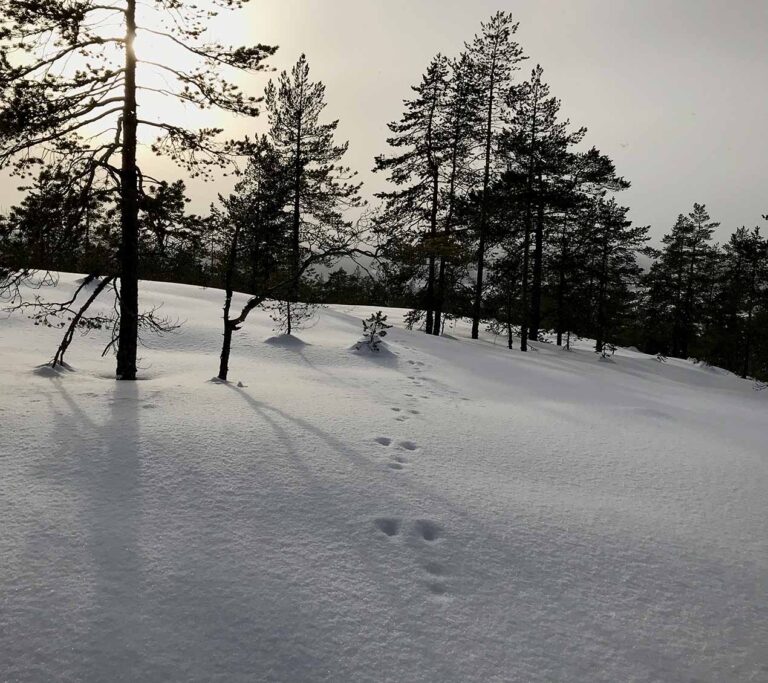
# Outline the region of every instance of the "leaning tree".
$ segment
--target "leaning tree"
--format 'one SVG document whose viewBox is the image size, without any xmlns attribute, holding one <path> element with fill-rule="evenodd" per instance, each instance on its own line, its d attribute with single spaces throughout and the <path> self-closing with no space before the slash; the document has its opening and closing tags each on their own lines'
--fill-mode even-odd
<svg viewBox="0 0 768 683">
<path fill-rule="evenodd" d="M 189 114 L 180 108 L 178 116 L 163 102 L 163 111 L 152 111 L 152 106 L 169 99 L 197 109 L 217 108 L 238 115 L 257 116 L 259 99 L 247 96 L 225 76 L 227 71 L 259 72 L 265 68 L 264 60 L 277 48 L 261 45 L 233 48 L 204 39 L 207 26 L 220 8 L 242 7 L 248 0 L 43 0 L 0 0 L 0 166 L 22 177 L 50 159 L 66 157 L 74 168 L 76 184 L 82 192 L 103 182 L 114 187 L 114 201 L 120 216 L 121 231 L 116 273 L 119 278 L 119 325 L 117 341 L 117 379 L 135 380 L 137 344 L 141 319 L 138 303 L 139 229 L 138 215 L 144 182 L 160 182 L 141 171 L 137 163 L 137 147 L 142 127 L 159 134 L 151 148 L 156 154 L 168 157 L 194 177 L 209 178 L 214 169 L 231 167 L 241 145 L 220 139 L 221 128 L 189 129 Z M 13 287 L 19 283 L 19 271 L 6 266 L 0 272 Z M 140 53 L 134 43 L 143 34 L 153 40 L 152 47 Z"/>
</svg>

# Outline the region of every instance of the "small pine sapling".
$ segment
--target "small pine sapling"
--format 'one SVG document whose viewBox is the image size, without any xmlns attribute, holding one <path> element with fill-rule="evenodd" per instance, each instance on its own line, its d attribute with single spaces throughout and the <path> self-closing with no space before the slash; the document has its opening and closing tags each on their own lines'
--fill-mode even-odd
<svg viewBox="0 0 768 683">
<path fill-rule="evenodd" d="M 413 330 L 414 326 L 420 326 L 422 321 L 424 317 L 424 312 L 418 309 L 414 309 L 407 312 L 404 317 L 404 321 L 406 329 Z"/>
<path fill-rule="evenodd" d="M 617 349 L 615 345 L 609 342 L 605 342 L 601 344 L 599 354 L 600 352 L 600 360 L 611 360 Z"/>
<path fill-rule="evenodd" d="M 362 320 L 363 328 L 363 337 L 356 345 L 354 350 L 359 350 L 365 346 L 371 351 L 379 352 L 383 339 L 387 334 L 387 329 L 393 327 L 386 323 L 387 317 L 379 311 L 372 315 L 366 320 Z"/>
</svg>

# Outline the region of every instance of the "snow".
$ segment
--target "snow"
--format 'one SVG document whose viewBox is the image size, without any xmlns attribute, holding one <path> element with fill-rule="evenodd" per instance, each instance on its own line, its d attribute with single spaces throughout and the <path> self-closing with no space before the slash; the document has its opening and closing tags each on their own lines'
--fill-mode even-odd
<svg viewBox="0 0 768 683">
<path fill-rule="evenodd" d="M 73 371 L 36 371 L 53 353 L 60 333 L 18 316 L 0 319 L 0 679 L 12 681 L 620 681 L 768 681 L 768 453 L 766 448 L 768 392 L 755 392 L 748 381 L 686 361 L 656 358 L 623 348 L 606 364 L 581 341 L 570 354 L 542 342 L 529 354 L 506 350 L 505 339 L 468 340 L 466 324 L 452 326 L 441 339 L 401 328 L 404 310 L 384 309 L 391 323 L 385 356 L 350 352 L 372 307 L 331 306 L 295 340 L 275 339 L 268 314 L 257 312 L 234 337 L 229 384 L 208 382 L 218 367 L 222 296 L 217 290 L 143 282 L 142 301 L 186 322 L 176 334 L 146 340 L 140 382 L 114 382 L 112 358 L 101 358 L 103 332 L 75 338 L 68 357 Z M 77 276 L 61 276 L 60 291 L 73 291 Z"/>
</svg>

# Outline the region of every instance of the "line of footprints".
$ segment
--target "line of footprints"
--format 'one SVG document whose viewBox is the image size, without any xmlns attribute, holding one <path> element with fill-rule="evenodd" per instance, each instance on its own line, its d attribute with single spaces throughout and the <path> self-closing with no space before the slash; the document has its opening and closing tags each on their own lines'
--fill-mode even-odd
<svg viewBox="0 0 768 683">
<path fill-rule="evenodd" d="M 420 448 L 414 441 L 408 440 L 399 441 L 395 444 L 392 438 L 385 436 L 379 436 L 374 439 L 376 443 L 385 448 L 391 449 L 393 444 L 397 447 L 392 450 L 392 459 L 387 465 L 390 469 L 398 471 L 406 468 L 409 463 L 407 455 L 416 453 Z M 445 570 L 439 562 L 429 561 L 423 566 L 428 578 L 427 586 L 431 594 L 437 597 L 445 596 L 447 591 L 446 585 L 439 579 L 445 575 Z M 441 536 L 442 530 L 437 524 L 429 520 L 420 519 L 413 522 L 412 530 L 419 541 L 431 546 L 437 543 Z M 391 538 L 401 535 L 403 524 L 399 518 L 377 518 L 373 522 L 378 531 Z M 397 414 L 395 420 L 399 422 L 405 422 L 412 416 L 420 415 L 420 411 L 415 409 L 405 409 L 398 407 L 391 407 L 392 411 Z M 419 377 L 411 375 L 407 377 L 417 388 L 423 385 Z M 419 373 L 424 363 L 410 360 L 407 362 L 413 366 L 415 371 Z M 406 397 L 413 400 L 417 398 L 413 393 L 405 393 Z M 420 395 L 421 399 L 429 399 L 428 395 Z"/>
<path fill-rule="evenodd" d="M 393 454 L 392 459 L 388 464 L 388 468 L 395 470 L 403 470 L 409 462 L 405 455 L 406 452 L 414 453 L 419 450 L 418 445 L 412 441 L 405 440 L 397 443 L 398 450 Z M 390 438 L 385 436 L 375 437 L 375 442 L 384 447 L 389 448 L 394 441 Z"/>
<path fill-rule="evenodd" d="M 431 594 L 438 597 L 446 595 L 447 591 L 446 585 L 439 579 L 446 573 L 443 567 L 438 561 L 428 561 L 423 567 L 429 578 L 427 586 Z M 420 540 L 428 545 L 432 545 L 439 541 L 442 534 L 441 528 L 435 523 L 429 520 L 421 519 L 413 521 L 413 531 Z M 401 532 L 403 524 L 399 518 L 378 518 L 374 520 L 374 524 L 379 531 L 389 537 L 397 537 Z"/>
</svg>

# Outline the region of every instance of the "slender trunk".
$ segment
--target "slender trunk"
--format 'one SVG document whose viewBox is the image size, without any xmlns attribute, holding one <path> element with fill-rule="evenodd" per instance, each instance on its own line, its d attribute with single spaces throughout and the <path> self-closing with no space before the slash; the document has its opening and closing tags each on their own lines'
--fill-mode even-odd
<svg viewBox="0 0 768 683">
<path fill-rule="evenodd" d="M 224 328 L 222 349 L 220 357 L 220 364 L 218 378 L 223 381 L 227 381 L 228 375 L 228 366 L 231 348 L 232 336 L 233 332 L 239 328 L 236 325 L 230 318 L 230 313 L 233 294 L 233 286 L 237 256 L 237 251 L 240 232 L 240 227 L 238 223 L 235 227 L 228 257 L 227 266 L 225 274 L 225 301 L 223 309 Z"/>
<path fill-rule="evenodd" d="M 565 325 L 564 318 L 565 313 L 564 309 L 565 287 L 566 287 L 565 274 L 562 269 L 559 274 L 557 301 L 557 307 L 558 311 L 557 316 L 557 338 L 556 342 L 557 346 L 562 346 L 563 334 Z"/>
<path fill-rule="evenodd" d="M 438 270 L 437 283 L 437 292 L 435 300 L 435 319 L 433 325 L 433 335 L 438 336 L 441 334 L 445 293 L 446 265 L 446 260 L 444 256 L 441 256 Z"/>
<path fill-rule="evenodd" d="M 543 236 L 544 208 L 542 198 L 542 194 L 540 191 L 537 209 L 537 217 L 534 238 L 534 251 L 532 281 L 531 304 L 531 313 L 529 335 L 529 339 L 533 341 L 538 340 L 541 321 L 542 272 L 543 250 Z M 539 187 L 541 190 L 541 176 L 539 176 Z"/>
<path fill-rule="evenodd" d="M 602 352 L 605 339 L 605 303 L 608 273 L 607 274 L 608 258 L 608 247 L 607 242 L 604 242 L 601 264 L 601 269 L 600 280 L 598 288 L 598 312 L 597 329 L 595 349 L 596 352 Z"/>
<path fill-rule="evenodd" d="M 692 245 L 691 259 L 688 271 L 688 277 L 686 285 L 685 303 L 683 319 L 683 324 L 681 344 L 682 357 L 688 357 L 693 314 L 693 291 L 694 287 L 693 283 L 696 269 L 696 260 L 697 256 L 696 249 L 698 245 L 694 242 Z"/>
<path fill-rule="evenodd" d="M 429 263 L 427 290 L 427 306 L 426 329 L 426 334 L 434 334 L 436 329 L 439 331 L 440 320 L 434 316 L 435 302 L 436 256 L 435 258 L 434 245 L 437 234 L 437 221 L 439 197 L 439 178 L 436 166 L 433 169 L 433 183 L 432 202 L 430 218 Z"/>
<path fill-rule="evenodd" d="M 116 375 L 119 380 L 134 380 L 136 376 L 136 365 L 138 334 L 138 198 L 136 152 L 137 111 L 136 104 L 136 58 L 134 48 L 136 29 L 136 0 L 126 0 L 125 19 L 126 23 L 124 101 L 122 120 L 122 152 L 120 206 L 121 212 L 120 281 L 120 315 Z"/>
<path fill-rule="evenodd" d="M 429 254 L 428 277 L 426 299 L 426 319 L 425 334 L 433 335 L 435 320 L 434 313 L 436 262 L 434 254 Z"/>
<path fill-rule="evenodd" d="M 529 262 L 530 240 L 531 231 L 530 228 L 530 220 L 531 208 L 529 203 L 527 210 L 527 218 L 524 236 L 523 249 L 521 292 L 521 333 L 520 337 L 521 341 L 520 350 L 524 352 L 528 350 L 529 309 L 528 300 L 528 280 Z"/>
<path fill-rule="evenodd" d="M 756 286 L 757 272 L 757 264 L 753 261 L 750 283 L 750 291 L 748 301 L 748 310 L 745 330 L 744 349 L 744 355 L 741 375 L 745 380 L 749 374 L 751 362 L 752 336 L 752 326 L 753 314 L 755 305 L 754 302 Z"/>
<path fill-rule="evenodd" d="M 434 252 L 435 240 L 437 233 L 437 221 L 439 206 L 439 168 L 435 152 L 434 129 L 436 113 L 440 96 L 438 89 L 434 87 L 433 92 L 426 135 L 427 145 L 426 151 L 428 164 L 432 180 L 432 194 L 431 199 L 428 248 L 428 273 L 426 311 L 426 326 L 425 333 L 432 335 L 436 326 L 439 331 L 440 320 L 435 321 L 434 313 L 436 308 L 435 295 L 436 257 Z"/>
<path fill-rule="evenodd" d="M 292 259 L 291 266 L 294 279 L 287 304 L 287 335 L 292 333 L 292 322 L 291 301 L 298 302 L 299 280 L 298 274 L 300 265 L 300 226 L 301 220 L 300 199 L 301 183 L 303 170 L 301 163 L 302 119 L 300 114 L 298 123 L 295 156 L 294 179 L 294 196 L 292 226 Z"/>
<path fill-rule="evenodd" d="M 114 279 L 114 277 L 104 277 L 81 307 L 73 317 L 57 350 L 51 363 L 51 367 L 55 367 L 64 364 L 64 357 L 72 341 L 76 329 L 84 314 L 95 300 L 101 293 Z"/>
<path fill-rule="evenodd" d="M 461 132 L 457 118 L 453 127 L 453 137 L 451 151 L 451 169 L 448 194 L 448 210 L 445 222 L 444 234 L 447 242 L 443 245 L 444 249 L 448 247 L 447 238 L 451 231 L 453 218 L 455 210 L 456 186 L 458 171 L 459 144 Z M 444 324 L 443 317 L 446 295 L 447 259 L 444 252 L 440 259 L 438 279 L 438 289 L 435 316 L 434 335 L 440 335 Z"/>
<path fill-rule="evenodd" d="M 506 316 L 506 322 L 508 342 L 508 349 L 513 350 L 513 328 L 512 324 L 513 306 L 514 295 L 510 286 L 507 291 L 507 295 L 505 300 Z"/>
<path fill-rule="evenodd" d="M 679 260 L 677 272 L 677 289 L 675 293 L 675 318 L 673 324 L 672 355 L 676 357 L 681 356 L 681 341 L 680 343 L 682 324 L 682 315 L 681 304 L 683 285 L 683 271 L 684 247 L 681 240 L 679 247 Z"/>
<path fill-rule="evenodd" d="M 491 164 L 493 112 L 495 93 L 495 61 L 491 68 L 489 88 L 489 97 L 486 124 L 485 139 L 485 155 L 483 185 L 480 212 L 479 239 L 477 257 L 477 270 L 473 311 L 472 330 L 471 335 L 473 339 L 478 339 L 482 304 L 482 298 L 484 271 L 484 263 L 486 244 L 486 236 L 488 216 L 488 192 L 490 181 L 490 162 Z"/>
<path fill-rule="evenodd" d="M 527 173 L 526 194 L 526 207 L 522 275 L 521 300 L 521 351 L 527 352 L 528 348 L 529 322 L 530 311 L 528 297 L 528 285 L 530 240 L 533 229 L 533 185 L 535 169 L 535 146 L 537 134 L 537 107 L 534 106 L 531 119 L 531 131 L 530 148 Z"/>
<path fill-rule="evenodd" d="M 564 223 L 561 237 L 560 256 L 558 266 L 557 312 L 557 346 L 562 346 L 563 334 L 565 326 L 565 304 L 566 276 L 565 272 L 567 259 L 568 243 L 566 233 L 566 226 Z"/>
<path fill-rule="evenodd" d="M 751 353 L 751 338 L 752 336 L 751 332 L 753 312 L 752 306 L 750 304 L 746 325 L 745 333 L 744 354 L 741 376 L 745 379 L 748 377 L 750 369 Z"/>
</svg>

